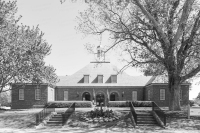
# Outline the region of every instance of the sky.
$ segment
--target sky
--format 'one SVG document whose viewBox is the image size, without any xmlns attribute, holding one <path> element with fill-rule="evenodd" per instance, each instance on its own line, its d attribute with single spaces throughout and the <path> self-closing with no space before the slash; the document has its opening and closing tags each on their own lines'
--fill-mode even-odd
<svg viewBox="0 0 200 133">
<path fill-rule="evenodd" d="M 67 0 L 62 5 L 59 0 L 17 0 L 17 4 L 18 10 L 17 15 L 21 15 L 22 17 L 19 23 L 30 26 L 30 27 L 39 25 L 40 30 L 44 33 L 44 38 L 52 47 L 51 54 L 45 58 L 46 65 L 52 65 L 56 69 L 56 73 L 58 76 L 71 75 L 82 68 L 88 64 L 92 61 L 94 61 L 94 55 L 89 53 L 84 47 L 84 44 L 88 43 L 92 43 L 96 46 L 100 45 L 106 45 L 107 42 L 105 38 L 102 39 L 101 44 L 98 38 L 92 37 L 86 37 L 81 33 L 74 28 L 78 25 L 77 15 L 78 17 L 79 12 L 83 11 L 88 7 L 83 1 L 85 0 L 79 0 L 76 2 L 72 2 L 71 0 Z M 110 50 L 106 55 L 110 62 L 118 67 L 119 69 L 123 67 L 124 64 L 119 61 L 119 56 L 114 50 Z M 191 87 L 190 95 L 190 99 L 195 98 L 200 91 L 200 86 L 196 84 L 198 80 L 195 80 Z M 133 68 L 128 68 L 125 72 L 130 75 L 135 76 L 144 75 L 137 70 Z"/>
</svg>

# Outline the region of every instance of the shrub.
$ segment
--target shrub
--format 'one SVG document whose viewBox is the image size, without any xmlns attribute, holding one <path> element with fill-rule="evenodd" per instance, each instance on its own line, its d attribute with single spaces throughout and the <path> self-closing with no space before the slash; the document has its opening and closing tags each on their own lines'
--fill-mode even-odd
<svg viewBox="0 0 200 133">
<path fill-rule="evenodd" d="M 166 113 L 167 117 L 174 118 L 187 118 L 187 112 L 183 111 L 165 111 L 165 115 Z"/>
<path fill-rule="evenodd" d="M 5 106 L 10 107 L 11 105 L 11 97 L 9 92 L 4 92 L 0 93 L 0 106 Z"/>
<path fill-rule="evenodd" d="M 133 101 L 133 106 L 136 107 L 152 107 L 152 101 Z"/>
<path fill-rule="evenodd" d="M 51 102 L 48 102 L 45 106 L 47 107 L 48 105 L 48 108 L 67 108 L 71 106 L 71 104 L 75 102 L 75 107 L 77 108 L 81 107 L 82 108 L 87 108 L 92 107 L 92 102 L 90 101 L 55 101 Z"/>
<path fill-rule="evenodd" d="M 108 106 L 111 107 L 129 107 L 129 102 L 127 101 L 109 101 Z"/>
<path fill-rule="evenodd" d="M 194 104 L 194 100 L 189 100 L 190 106 L 193 106 Z"/>
<path fill-rule="evenodd" d="M 109 101 L 108 105 L 110 106 L 108 107 L 129 107 L 129 101 Z M 152 101 L 134 101 L 132 102 L 134 107 L 152 107 Z"/>
</svg>

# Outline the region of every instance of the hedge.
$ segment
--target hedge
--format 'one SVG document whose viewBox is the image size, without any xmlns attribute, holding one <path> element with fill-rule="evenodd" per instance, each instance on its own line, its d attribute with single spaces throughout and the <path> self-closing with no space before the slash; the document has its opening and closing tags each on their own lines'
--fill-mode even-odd
<svg viewBox="0 0 200 133">
<path fill-rule="evenodd" d="M 132 102 L 134 107 L 152 107 L 152 101 L 134 101 Z"/>
<path fill-rule="evenodd" d="M 134 102 L 130 101 L 109 101 L 108 106 L 111 107 L 129 107 L 129 102 L 132 102 L 134 107 L 152 107 L 152 101 L 132 101 Z"/>
<path fill-rule="evenodd" d="M 92 107 L 92 102 L 90 101 L 51 101 L 53 102 L 48 102 L 45 106 L 47 107 L 48 105 L 48 108 L 66 108 L 70 107 L 71 104 L 75 102 L 75 107 L 78 108 L 88 108 Z"/>
<path fill-rule="evenodd" d="M 127 101 L 109 101 L 108 106 L 111 107 L 129 107 L 129 102 Z"/>
<path fill-rule="evenodd" d="M 172 118 L 187 118 L 188 117 L 188 113 L 184 111 L 165 111 L 166 116 Z"/>
</svg>

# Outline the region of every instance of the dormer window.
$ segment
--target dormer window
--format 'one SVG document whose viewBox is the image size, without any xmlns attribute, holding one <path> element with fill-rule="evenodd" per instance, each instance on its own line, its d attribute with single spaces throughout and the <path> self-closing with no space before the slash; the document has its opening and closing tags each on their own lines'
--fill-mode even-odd
<svg viewBox="0 0 200 133">
<path fill-rule="evenodd" d="M 98 83 L 103 83 L 103 75 L 98 75 Z"/>
<path fill-rule="evenodd" d="M 89 75 L 84 75 L 84 83 L 89 83 Z"/>
<path fill-rule="evenodd" d="M 111 75 L 111 83 L 117 83 L 117 75 Z"/>
</svg>

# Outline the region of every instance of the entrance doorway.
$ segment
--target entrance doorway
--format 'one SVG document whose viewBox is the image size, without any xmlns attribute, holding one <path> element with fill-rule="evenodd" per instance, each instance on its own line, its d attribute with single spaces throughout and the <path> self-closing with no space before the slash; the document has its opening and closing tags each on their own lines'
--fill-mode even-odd
<svg viewBox="0 0 200 133">
<path fill-rule="evenodd" d="M 91 97 L 89 92 L 84 92 L 82 96 L 82 100 L 85 101 L 91 101 Z"/>
<path fill-rule="evenodd" d="M 97 93 L 96 98 L 96 102 L 97 106 L 100 106 L 102 104 L 103 107 L 105 104 L 105 98 L 104 94 L 100 92 L 101 93 Z"/>
<path fill-rule="evenodd" d="M 110 101 L 118 101 L 119 99 L 118 93 L 116 92 L 112 92 L 110 95 Z"/>
</svg>

